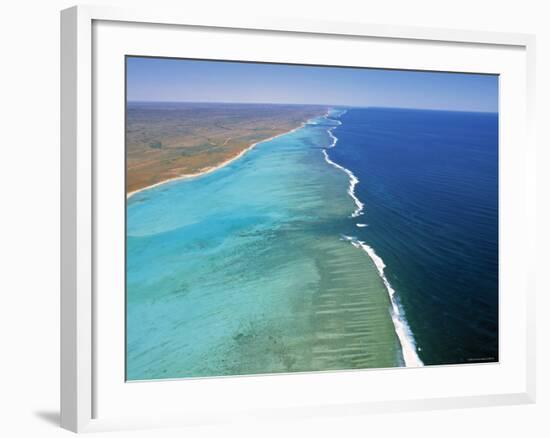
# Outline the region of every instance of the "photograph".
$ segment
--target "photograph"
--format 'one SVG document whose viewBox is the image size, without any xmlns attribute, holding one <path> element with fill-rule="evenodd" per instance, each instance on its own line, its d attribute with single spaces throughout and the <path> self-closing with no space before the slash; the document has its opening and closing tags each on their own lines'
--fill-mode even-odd
<svg viewBox="0 0 550 438">
<path fill-rule="evenodd" d="M 125 377 L 130 381 L 439 366 L 463 366 L 499 362 L 499 75 L 481 73 L 385 69 L 368 67 L 132 56 L 125 56 L 125 209 Z"/>
<path fill-rule="evenodd" d="M 0 438 L 64 438 L 82 433 L 93 438 L 471 438 L 550 438 L 550 317 L 550 289 L 546 273 L 550 259 L 550 125 L 546 102 L 550 95 L 550 31 L 546 2 L 462 2 L 453 5 L 433 0 L 374 2 L 347 0 L 335 3 L 282 0 L 183 1 L 100 0 L 91 4 L 34 0 L 4 3 L 2 91 L 3 117 L 2 194 L 2 373 Z"/>
</svg>

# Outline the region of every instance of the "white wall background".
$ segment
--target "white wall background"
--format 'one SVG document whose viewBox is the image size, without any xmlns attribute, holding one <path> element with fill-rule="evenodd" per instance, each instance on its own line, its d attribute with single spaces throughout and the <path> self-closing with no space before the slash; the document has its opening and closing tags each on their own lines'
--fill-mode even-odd
<svg viewBox="0 0 550 438">
<path fill-rule="evenodd" d="M 71 0 L 27 1 L 3 3 L 1 18 L 0 105 L 0 263 L 0 437 L 36 437 L 69 436 L 69 432 L 58 429 L 59 299 L 59 9 L 74 5 Z M 450 2 L 439 0 L 340 0 L 336 1 L 286 0 L 259 1 L 247 0 L 156 1 L 127 0 L 95 3 L 191 8 L 199 12 L 210 12 L 230 18 L 233 14 L 244 14 L 349 21 L 535 33 L 538 37 L 537 70 L 537 120 L 539 151 L 539 249 L 533 262 L 538 264 L 538 401 L 537 405 L 320 419 L 272 425 L 265 431 L 254 424 L 174 430 L 113 433 L 106 436 L 201 436 L 368 436 L 446 437 L 520 436 L 541 437 L 550 435 L 549 327 L 547 313 L 550 303 L 545 275 L 550 257 L 545 249 L 549 247 L 547 224 L 549 220 L 549 146 L 547 101 L 550 97 L 550 14 L 544 1 L 530 0 L 507 2 L 496 0 L 463 0 Z"/>
</svg>

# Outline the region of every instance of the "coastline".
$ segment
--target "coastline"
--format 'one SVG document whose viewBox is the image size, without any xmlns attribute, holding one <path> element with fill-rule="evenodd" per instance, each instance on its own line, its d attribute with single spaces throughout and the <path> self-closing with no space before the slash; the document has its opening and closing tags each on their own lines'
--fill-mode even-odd
<svg viewBox="0 0 550 438">
<path fill-rule="evenodd" d="M 342 229 L 327 233 L 326 224 L 332 221 L 340 222 L 355 209 L 346 193 L 349 185 L 348 175 L 326 164 L 320 151 L 330 143 L 322 110 L 299 131 L 264 144 L 242 160 L 223 171 L 151 192 L 147 202 L 136 202 L 141 196 L 128 203 L 127 248 L 128 332 L 128 380 L 187 378 L 402 367 L 401 349 L 388 309 L 387 292 L 380 280 L 376 267 L 363 252 L 340 240 Z M 169 342 L 169 350 L 158 348 L 161 342 Z M 209 356 L 208 368 L 204 367 L 204 356 Z M 192 309 L 193 313 L 181 312 L 182 307 Z M 308 219 L 308 226 L 294 226 L 304 222 Z M 259 216 L 262 212 L 281 212 Z M 303 184 L 288 184 L 296 180 Z M 266 252 L 266 237 L 270 247 Z"/>
<path fill-rule="evenodd" d="M 241 151 L 236 155 L 215 166 L 209 167 L 199 172 L 189 174 L 185 174 L 167 179 L 128 193 L 126 195 L 127 200 L 136 194 L 162 185 L 170 182 L 195 178 L 208 174 L 220 169 L 244 156 L 248 152 L 258 145 L 258 144 L 266 142 L 287 134 L 294 132 L 304 127 L 311 119 L 308 119 L 295 128 L 256 142 Z M 326 111 L 325 117 L 329 114 L 329 110 Z"/>
</svg>

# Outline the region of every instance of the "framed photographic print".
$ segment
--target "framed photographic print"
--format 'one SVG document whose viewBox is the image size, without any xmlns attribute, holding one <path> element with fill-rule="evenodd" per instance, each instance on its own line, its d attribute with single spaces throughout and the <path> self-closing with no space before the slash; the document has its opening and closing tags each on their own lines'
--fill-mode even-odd
<svg viewBox="0 0 550 438">
<path fill-rule="evenodd" d="M 77 6 L 62 12 L 62 426 L 75 431 L 209 423 L 229 419 L 276 418 L 534 402 L 533 286 L 529 254 L 534 243 L 534 146 L 531 136 L 534 40 L 532 36 L 334 23 L 258 21 L 226 23 L 182 15 Z"/>
</svg>

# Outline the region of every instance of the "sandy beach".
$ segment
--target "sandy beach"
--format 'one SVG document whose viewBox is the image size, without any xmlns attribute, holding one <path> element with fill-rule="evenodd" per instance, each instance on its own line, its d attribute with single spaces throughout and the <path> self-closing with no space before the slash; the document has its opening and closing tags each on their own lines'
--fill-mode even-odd
<svg viewBox="0 0 550 438">
<path fill-rule="evenodd" d="M 127 107 L 126 148 L 126 194 L 130 196 L 140 191 L 174 179 L 199 176 L 223 166 L 257 143 L 287 132 L 299 126 L 305 121 L 318 116 L 326 111 L 326 107 L 297 105 L 179 103 L 167 104 L 150 104 L 129 102 Z"/>
<path fill-rule="evenodd" d="M 244 149 L 236 155 L 224 161 L 218 165 L 206 168 L 199 172 L 188 174 L 182 174 L 181 176 L 173 177 L 128 193 L 127 194 L 127 199 L 131 198 L 133 195 L 173 181 L 195 178 L 211 173 L 231 163 L 240 158 L 259 144 L 290 133 L 302 128 L 310 120 L 302 122 L 299 126 L 287 131 L 256 142 Z"/>
</svg>

